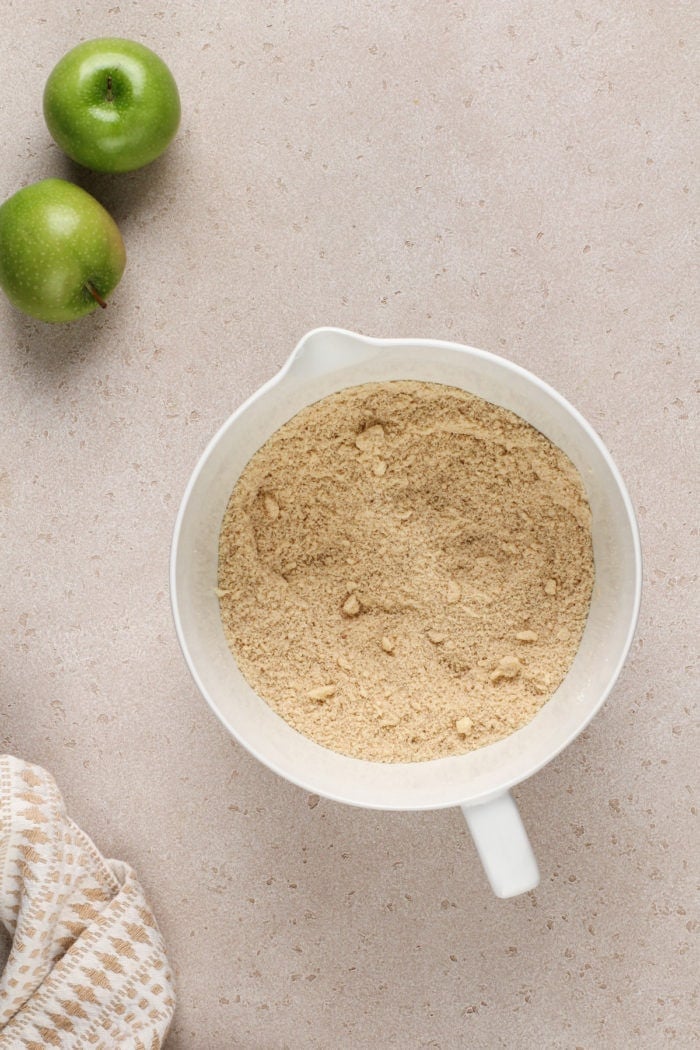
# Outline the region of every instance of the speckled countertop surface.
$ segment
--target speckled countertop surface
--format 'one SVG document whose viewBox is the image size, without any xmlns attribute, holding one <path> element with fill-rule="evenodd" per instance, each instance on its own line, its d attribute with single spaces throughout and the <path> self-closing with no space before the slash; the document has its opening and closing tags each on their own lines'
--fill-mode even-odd
<svg viewBox="0 0 700 1050">
<path fill-rule="evenodd" d="M 693 125 L 692 50 L 697 31 L 688 2 L 422 2 L 64 3 L 26 0 L 3 5 L 0 195 L 49 174 L 72 178 L 93 192 L 116 216 L 128 245 L 129 268 L 106 313 L 63 328 L 33 323 L 0 302 L 1 747 L 51 769 L 75 817 L 105 852 L 135 865 L 166 935 L 179 987 L 179 1004 L 167 1050 L 304 1050 L 509 1048 L 691 1047 L 693 1034 L 697 922 L 692 903 L 694 763 L 691 680 L 697 540 L 693 517 L 692 295 Z M 323 323 L 372 334 L 444 337 L 493 350 L 533 370 L 562 391 L 600 431 L 626 479 L 639 514 L 647 573 L 641 623 L 630 659 L 609 704 L 574 745 L 516 792 L 538 856 L 543 880 L 537 892 L 505 903 L 491 896 L 459 812 L 381 815 L 317 800 L 270 774 L 229 738 L 198 696 L 177 647 L 168 603 L 168 547 L 179 499 L 196 458 L 221 420 L 279 367 L 303 332 Z M 55 60 L 82 38 L 106 34 L 131 36 L 159 50 L 177 76 L 184 103 L 183 128 L 170 153 L 142 172 L 111 179 L 75 169 L 52 145 L 40 114 L 43 84 Z"/>
</svg>

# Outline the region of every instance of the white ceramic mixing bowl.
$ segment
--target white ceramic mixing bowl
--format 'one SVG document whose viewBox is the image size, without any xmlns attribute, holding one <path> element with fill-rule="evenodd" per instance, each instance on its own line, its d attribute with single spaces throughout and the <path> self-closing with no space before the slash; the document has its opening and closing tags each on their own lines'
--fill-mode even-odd
<svg viewBox="0 0 700 1050">
<path fill-rule="evenodd" d="M 523 368 L 490 353 L 452 343 L 409 339 L 377 340 L 330 327 L 307 333 L 279 373 L 236 410 L 209 443 L 189 481 L 176 521 L 171 558 L 171 596 L 176 629 L 187 664 L 206 701 L 233 736 L 270 769 L 309 791 L 350 804 L 378 809 L 415 810 L 461 806 L 495 894 L 505 898 L 534 888 L 539 880 L 537 865 L 509 789 L 547 764 L 583 730 L 609 695 L 628 652 L 638 616 L 641 588 L 641 556 L 637 525 L 626 488 L 606 448 L 589 423 L 553 389 Z M 252 690 L 238 668 L 224 637 L 216 592 L 219 529 L 231 491 L 248 460 L 277 429 L 304 407 L 347 386 L 400 379 L 420 380 L 457 386 L 518 414 L 561 448 L 578 468 L 590 502 L 596 579 L 587 624 L 574 664 L 555 694 L 528 725 L 503 740 L 467 754 L 423 762 L 387 764 L 359 760 L 330 751 L 295 731 Z"/>
</svg>

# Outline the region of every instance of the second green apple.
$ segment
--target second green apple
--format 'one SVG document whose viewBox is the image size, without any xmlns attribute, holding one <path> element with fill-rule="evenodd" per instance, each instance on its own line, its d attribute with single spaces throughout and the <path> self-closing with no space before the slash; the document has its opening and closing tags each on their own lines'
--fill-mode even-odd
<svg viewBox="0 0 700 1050">
<path fill-rule="evenodd" d="M 65 153 L 81 165 L 98 172 L 128 172 L 144 166 L 159 156 L 171 142 L 179 125 L 181 109 L 178 89 L 170 70 L 158 55 L 140 43 L 120 38 L 99 38 L 79 44 L 64 56 L 52 71 L 45 86 L 43 101 L 44 116 L 51 135 Z"/>
<path fill-rule="evenodd" d="M 21 189 L 0 206 L 0 285 L 14 305 L 27 314 L 45 322 L 70 322 L 105 305 L 105 299 L 119 282 L 125 266 L 126 254 L 120 233 L 113 219 L 97 200 L 78 186 L 60 179 L 47 179 Z"/>
</svg>

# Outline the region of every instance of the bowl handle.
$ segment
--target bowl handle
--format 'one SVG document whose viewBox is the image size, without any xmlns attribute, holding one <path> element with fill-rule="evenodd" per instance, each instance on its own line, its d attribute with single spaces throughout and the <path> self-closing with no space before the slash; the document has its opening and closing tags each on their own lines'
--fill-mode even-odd
<svg viewBox="0 0 700 1050">
<path fill-rule="evenodd" d="M 498 898 L 508 898 L 534 889 L 539 884 L 539 872 L 536 860 L 515 802 L 508 791 L 487 802 L 474 805 L 465 805 L 461 807 L 492 889 Z"/>
</svg>

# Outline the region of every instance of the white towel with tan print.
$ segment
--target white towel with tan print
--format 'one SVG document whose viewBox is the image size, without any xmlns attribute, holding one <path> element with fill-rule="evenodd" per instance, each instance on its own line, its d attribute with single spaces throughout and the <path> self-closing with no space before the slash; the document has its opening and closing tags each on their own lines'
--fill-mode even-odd
<svg viewBox="0 0 700 1050">
<path fill-rule="evenodd" d="M 70 820 L 55 782 L 45 770 L 7 755 L 0 757 L 0 918 L 13 940 L 0 983 L 0 1048 L 7 1050 L 49 1050 L 53 1048 L 113 1050 L 158 1050 L 164 1041 L 174 1010 L 173 983 L 161 934 L 132 869 L 121 861 L 105 860 L 87 836 Z"/>
</svg>

